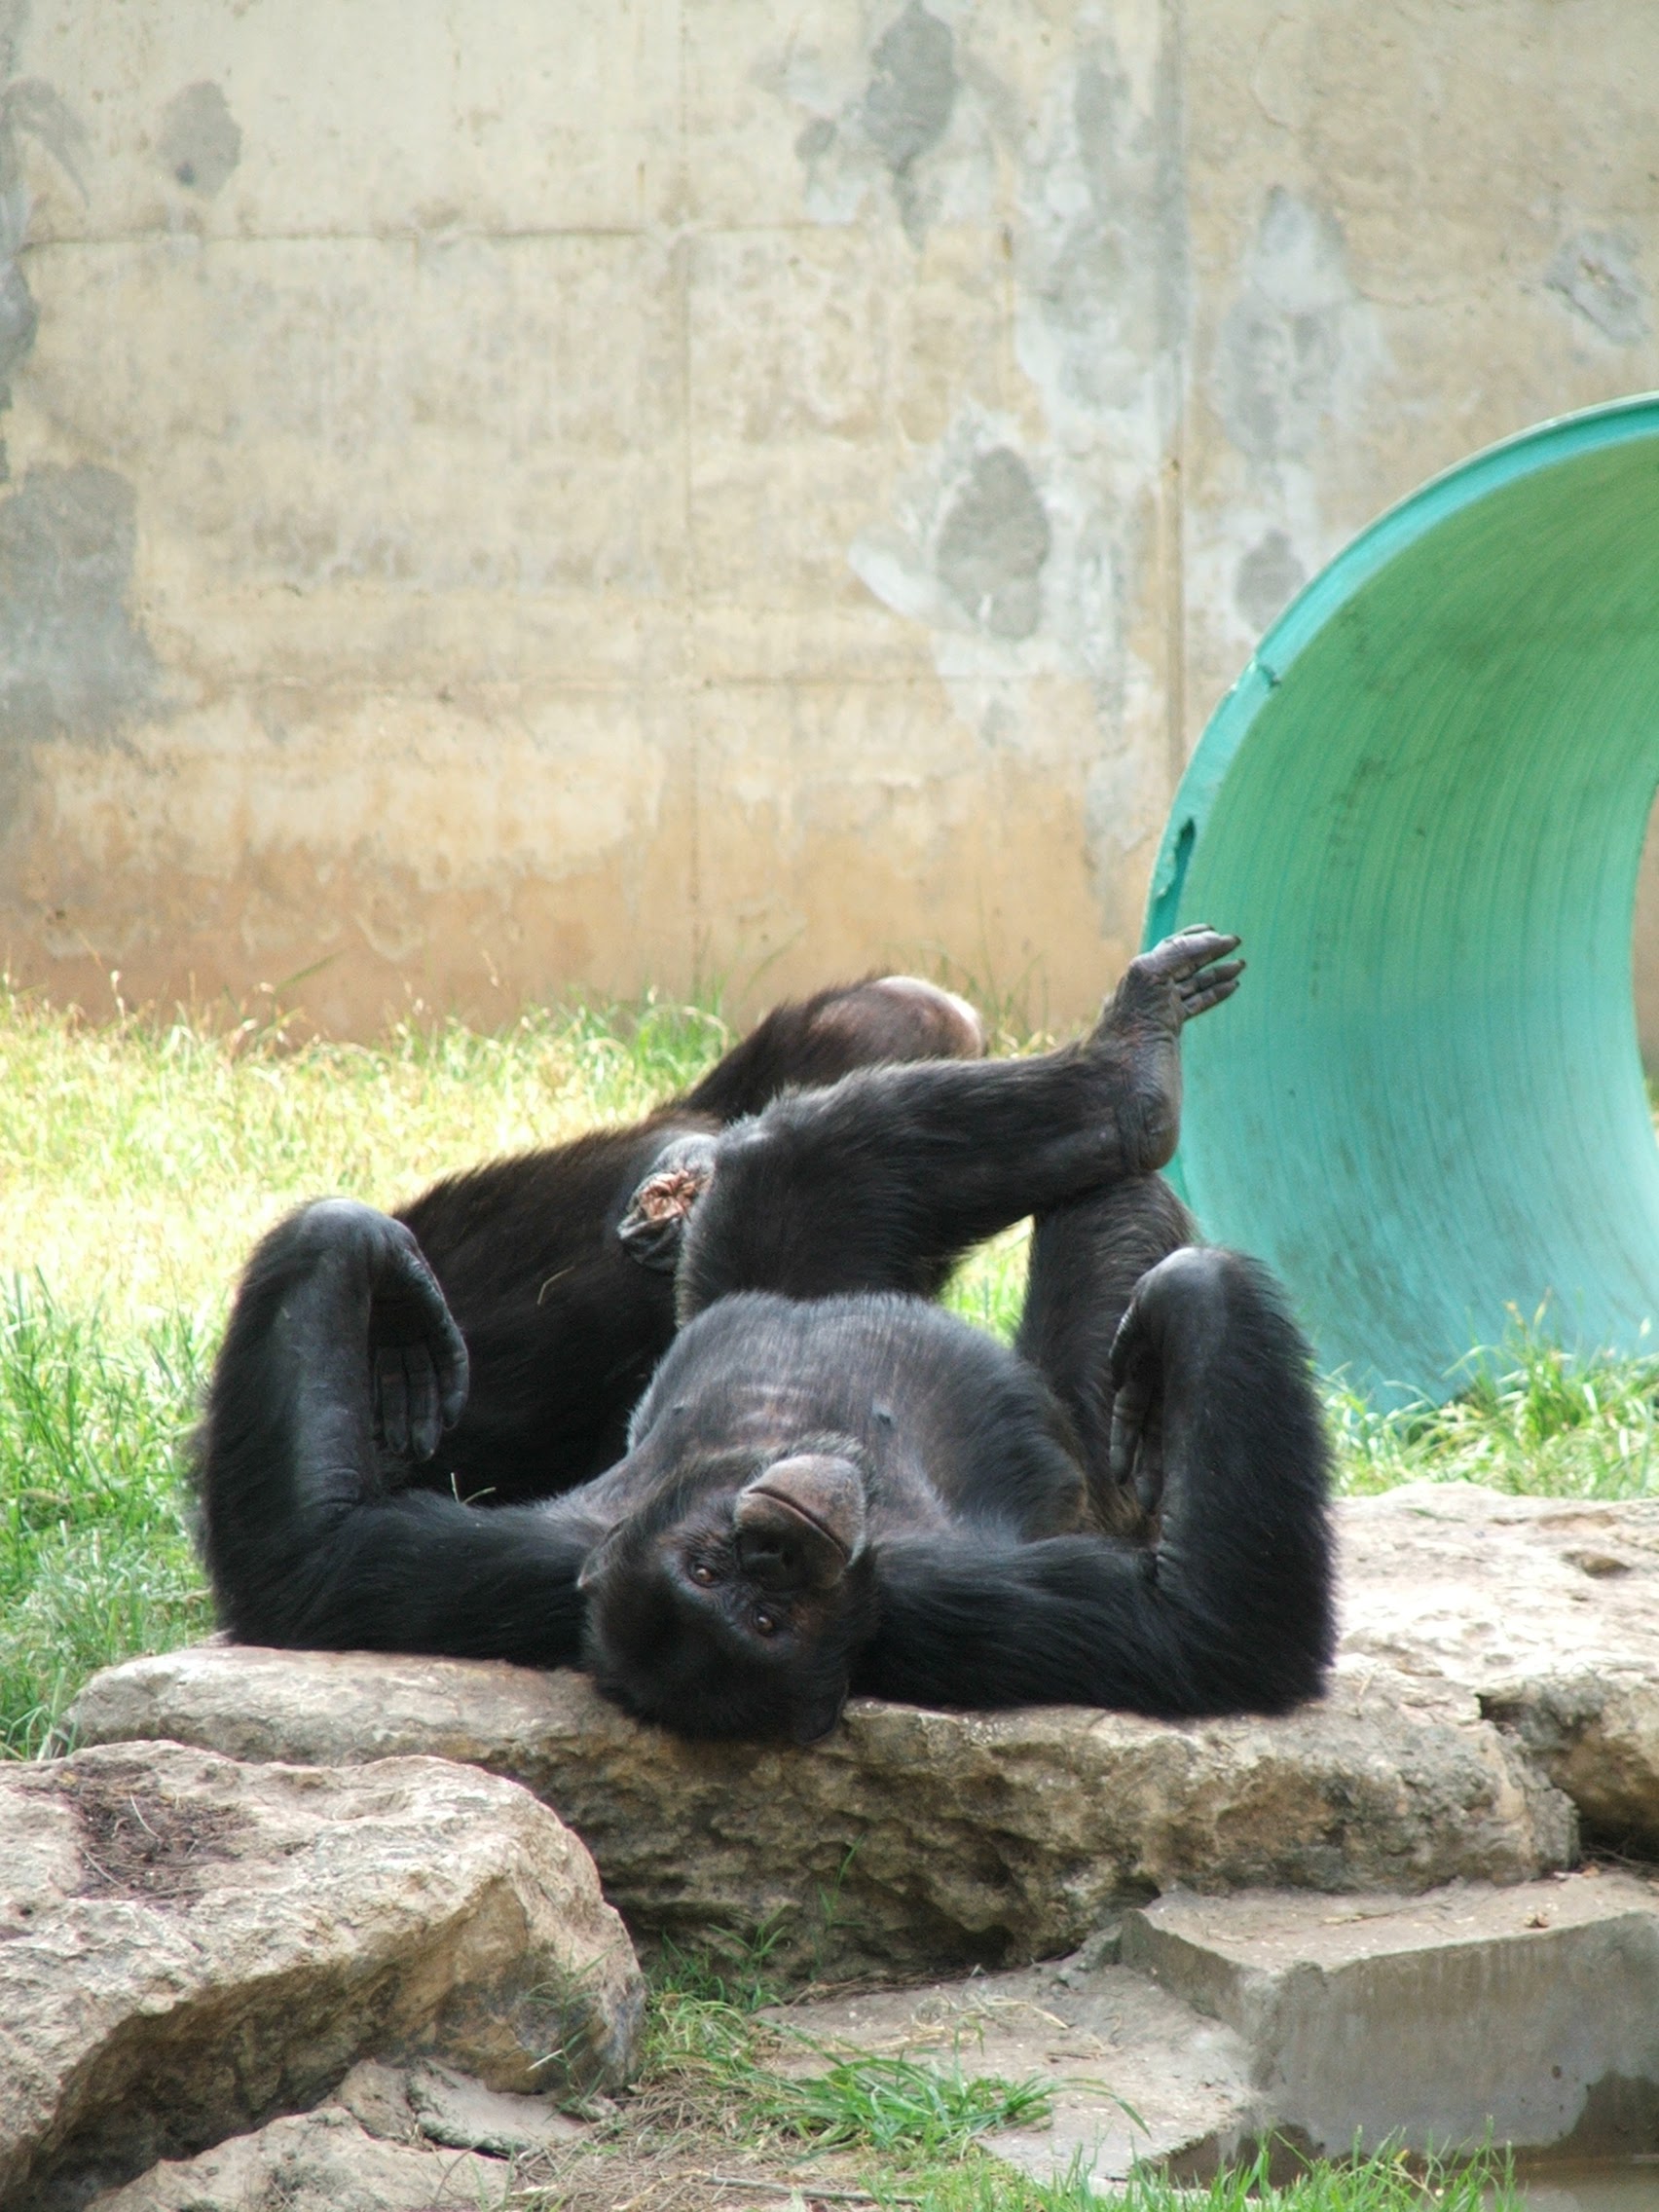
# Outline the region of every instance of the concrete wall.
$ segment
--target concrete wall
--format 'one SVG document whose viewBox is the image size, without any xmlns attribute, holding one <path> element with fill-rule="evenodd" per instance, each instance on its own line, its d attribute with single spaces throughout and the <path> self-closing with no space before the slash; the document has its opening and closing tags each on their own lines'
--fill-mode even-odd
<svg viewBox="0 0 1659 2212">
<path fill-rule="evenodd" d="M 536 994 L 725 977 L 741 999 L 880 962 L 940 963 L 1055 1021 L 1081 1013 L 1133 943 L 1156 839 L 1181 761 L 1264 622 L 1350 532 L 1431 470 L 1542 416 L 1659 382 L 1659 9 L 1614 0 L 0 0 L 0 366 L 11 390 L 0 511 L 0 942 L 16 975 L 85 1002 L 216 995 L 281 983 L 328 1027 L 367 1026 L 411 995 L 489 1018 Z"/>
</svg>

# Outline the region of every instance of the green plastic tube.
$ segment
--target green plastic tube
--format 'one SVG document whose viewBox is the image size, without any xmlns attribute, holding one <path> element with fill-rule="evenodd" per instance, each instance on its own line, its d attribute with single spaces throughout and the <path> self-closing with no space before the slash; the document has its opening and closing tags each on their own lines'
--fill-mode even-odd
<svg viewBox="0 0 1659 2212">
<path fill-rule="evenodd" d="M 1154 873 L 1146 941 L 1196 919 L 1241 933 L 1250 970 L 1236 998 L 1188 1032 L 1183 1137 L 1174 1175 L 1210 1237 L 1261 1255 L 1286 1279 L 1323 1365 L 1382 1403 L 1456 1389 L 1460 1358 L 1543 1309 L 1545 1329 L 1569 1347 L 1659 1348 L 1659 1163 L 1632 1010 L 1631 938 L 1638 866 L 1659 769 L 1659 396 L 1643 396 L 1538 426 L 1436 478 L 1360 535 L 1292 603 L 1210 721 L 1180 787 Z"/>
</svg>

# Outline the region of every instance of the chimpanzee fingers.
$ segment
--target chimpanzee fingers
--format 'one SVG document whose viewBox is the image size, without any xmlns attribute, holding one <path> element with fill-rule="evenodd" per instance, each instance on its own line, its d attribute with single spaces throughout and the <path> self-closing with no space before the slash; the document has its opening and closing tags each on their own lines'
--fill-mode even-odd
<svg viewBox="0 0 1659 2212">
<path fill-rule="evenodd" d="M 1198 971 L 1225 957 L 1236 949 L 1241 940 L 1236 935 L 1216 931 L 1207 924 L 1195 924 L 1161 941 L 1138 957 L 1140 964 L 1161 979 L 1180 983 L 1197 975 Z"/>
<path fill-rule="evenodd" d="M 1185 1004 L 1218 983 L 1232 983 L 1243 973 L 1246 963 L 1242 959 L 1224 961 L 1218 961 L 1178 985 L 1178 994 Z"/>
<path fill-rule="evenodd" d="M 374 1288 L 379 1320 L 383 1314 L 388 1348 L 420 1349 L 432 1373 L 441 1425 L 450 1428 L 459 1420 L 466 1403 L 470 1368 L 466 1347 L 434 1274 L 411 1235 L 390 1247 L 384 1275 Z"/>
<path fill-rule="evenodd" d="M 437 1378 L 430 1354 L 424 1346 L 406 1349 L 404 1367 L 408 1397 L 408 1425 L 410 1450 L 414 1458 L 421 1463 L 430 1459 L 437 1449 L 443 1426 L 440 1409 Z"/>
<path fill-rule="evenodd" d="M 1246 963 L 1239 961 L 1222 964 L 1202 974 L 1181 989 L 1180 996 L 1183 1020 L 1190 1019 L 1223 1002 L 1235 993 Z"/>
<path fill-rule="evenodd" d="M 1120 1390 L 1114 1403 L 1109 1442 L 1108 1470 L 1114 1484 L 1125 1488 L 1132 1483 L 1149 1401 L 1147 1395 L 1126 1386 Z"/>
<path fill-rule="evenodd" d="M 402 1346 L 390 1345 L 377 1349 L 374 1362 L 374 1391 L 376 1427 L 381 1441 L 388 1452 L 399 1457 L 407 1456 L 409 1448 L 409 1414 Z"/>
</svg>

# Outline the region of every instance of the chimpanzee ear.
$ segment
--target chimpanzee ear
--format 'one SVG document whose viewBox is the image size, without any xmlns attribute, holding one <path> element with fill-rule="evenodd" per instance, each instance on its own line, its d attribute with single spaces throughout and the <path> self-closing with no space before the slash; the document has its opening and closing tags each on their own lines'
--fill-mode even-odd
<svg viewBox="0 0 1659 2212">
<path fill-rule="evenodd" d="M 866 1507 L 863 1474 L 851 1460 L 830 1454 L 801 1453 L 776 1461 L 761 1470 L 738 1493 L 733 1516 L 737 1534 L 798 1556 L 810 1586 L 822 1590 L 834 1586 L 865 1548 L 866 1526 Z"/>
</svg>

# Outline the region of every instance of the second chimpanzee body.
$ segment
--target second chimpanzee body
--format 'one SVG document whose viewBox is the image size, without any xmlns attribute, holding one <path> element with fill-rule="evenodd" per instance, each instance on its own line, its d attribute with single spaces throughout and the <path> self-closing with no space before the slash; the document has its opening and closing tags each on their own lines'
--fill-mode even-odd
<svg viewBox="0 0 1659 2212">
<path fill-rule="evenodd" d="M 1234 988 L 1233 940 L 1198 931 L 1141 956 L 1084 1044 L 1029 1061 L 887 1066 L 774 1104 L 722 1131 L 692 1128 L 608 1225 L 609 1236 L 646 1220 L 673 1258 L 680 1330 L 635 1412 L 618 1464 L 559 1498 L 485 1510 L 409 1483 L 466 1403 L 468 1349 L 409 1226 L 339 1200 L 309 1208 L 274 1232 L 249 1264 L 215 1379 L 202 1449 L 205 1544 L 224 1618 L 242 1639 L 307 1646 L 387 1648 L 590 1666 L 601 1687 L 635 1712 L 691 1734 L 817 1736 L 831 1725 L 849 1689 L 968 1707 L 1064 1699 L 1170 1714 L 1280 1710 L 1319 1688 L 1332 1639 L 1324 1446 L 1304 1346 L 1265 1272 L 1240 1256 L 1194 1248 L 1186 1216 L 1156 1173 L 1176 1139 L 1180 1027 Z M 1026 1213 L 1038 1218 L 1019 1346 L 1005 1348 L 927 1302 L 958 1254 Z M 1102 1531 L 1140 1516 L 1148 1540 L 1124 1545 Z"/>
</svg>

